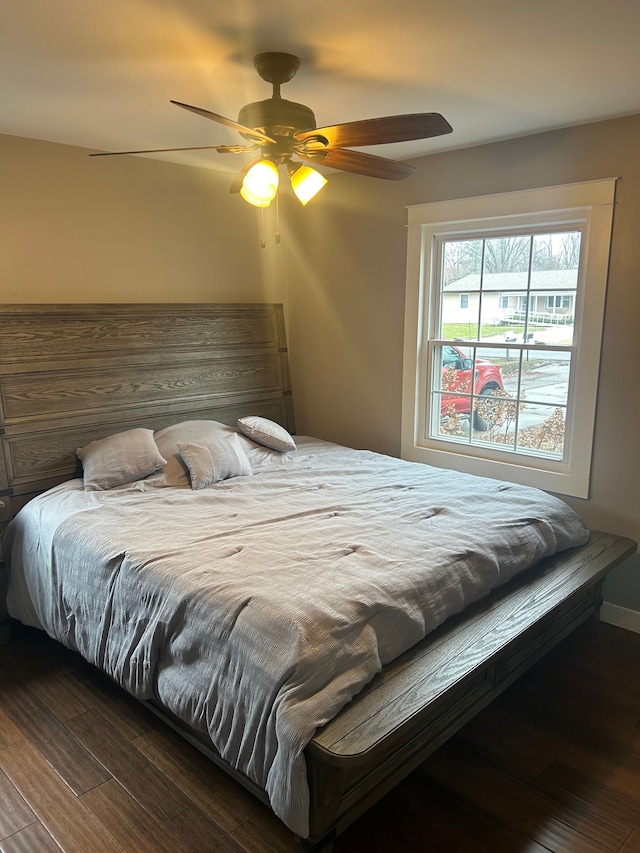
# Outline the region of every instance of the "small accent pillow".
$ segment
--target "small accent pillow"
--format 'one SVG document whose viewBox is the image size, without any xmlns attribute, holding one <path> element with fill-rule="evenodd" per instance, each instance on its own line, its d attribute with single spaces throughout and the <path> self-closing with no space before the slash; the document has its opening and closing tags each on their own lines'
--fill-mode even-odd
<svg viewBox="0 0 640 853">
<path fill-rule="evenodd" d="M 205 488 L 223 480 L 238 476 L 252 475 L 251 465 L 240 443 L 239 437 L 234 432 L 226 437 L 203 442 L 178 443 L 178 450 L 182 459 L 189 469 L 191 480 L 191 488 L 197 490 Z"/>
<path fill-rule="evenodd" d="M 280 425 L 266 418 L 258 416 L 249 416 L 238 419 L 237 424 L 238 429 L 241 433 L 255 442 L 271 449 L 281 452 L 288 452 L 296 449 L 295 441 L 289 433 Z"/>
<path fill-rule="evenodd" d="M 83 484 L 85 490 L 105 490 L 139 480 L 161 469 L 166 463 L 155 442 L 153 430 L 144 428 L 134 428 L 92 442 L 82 448 L 78 448 L 76 452 L 83 465 Z"/>
<path fill-rule="evenodd" d="M 213 420 L 189 420 L 170 425 L 156 432 L 154 437 L 160 452 L 168 461 L 163 470 L 145 480 L 145 486 L 154 487 L 190 487 L 189 471 L 178 451 L 178 443 L 190 444 L 195 443 L 205 443 L 215 440 L 222 439 L 231 434 L 236 434 L 234 428 Z M 246 446 L 250 446 L 250 442 L 246 440 Z"/>
</svg>

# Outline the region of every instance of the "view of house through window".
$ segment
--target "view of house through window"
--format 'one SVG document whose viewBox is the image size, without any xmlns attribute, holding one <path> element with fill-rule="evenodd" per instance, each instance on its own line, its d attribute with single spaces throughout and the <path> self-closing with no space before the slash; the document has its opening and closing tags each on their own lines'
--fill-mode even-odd
<svg viewBox="0 0 640 853">
<path fill-rule="evenodd" d="M 542 234 L 522 234 L 485 239 L 443 240 L 440 249 L 441 265 L 439 277 L 440 309 L 432 343 L 433 378 L 431 385 L 432 434 L 474 443 L 498 445 L 502 450 L 541 454 L 563 459 L 581 241 L 581 231 L 573 230 Z"/>
<path fill-rule="evenodd" d="M 407 459 L 527 484 L 579 497 L 588 497 L 602 330 L 616 179 L 606 180 L 410 206 L 409 210 L 403 382 L 402 456 Z"/>
</svg>

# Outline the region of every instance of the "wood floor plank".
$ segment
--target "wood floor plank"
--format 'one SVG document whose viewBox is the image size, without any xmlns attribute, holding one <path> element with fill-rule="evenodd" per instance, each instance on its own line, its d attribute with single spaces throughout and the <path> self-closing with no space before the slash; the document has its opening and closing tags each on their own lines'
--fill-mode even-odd
<svg viewBox="0 0 640 853">
<path fill-rule="evenodd" d="M 606 750 L 615 755 L 635 750 L 640 740 L 640 732 L 634 719 L 603 707 L 586 691 L 581 690 L 580 684 L 562 676 L 561 672 L 539 671 L 524 681 L 515 685 L 505 693 L 498 704 L 499 714 L 516 726 L 533 728 L 549 733 L 551 742 L 561 742 L 567 734 L 574 741 L 584 746 L 591 740 L 600 754 Z M 486 724 L 486 719 L 495 723 L 492 715 L 485 712 L 471 722 L 471 730 Z M 581 714 L 576 715 L 576 707 L 580 707 Z"/>
<path fill-rule="evenodd" d="M 561 694 L 556 693 L 554 697 L 550 699 L 545 717 L 554 725 L 562 723 L 573 729 L 577 726 L 581 732 L 588 733 L 597 740 L 605 739 L 612 744 L 618 744 L 621 749 L 634 751 L 640 754 L 640 718 L 618 713 L 610 708 L 604 708 L 596 702 L 581 697 L 579 701 L 583 710 L 578 721 L 575 720 L 576 702 L 570 688 Z"/>
<path fill-rule="evenodd" d="M 151 815 L 179 842 L 188 846 L 193 850 L 215 850 L 227 853 L 237 853 L 241 850 L 217 824 L 203 813 L 187 795 L 162 773 L 95 711 L 91 711 L 68 722 L 68 727 L 91 751 L 118 781 L 139 803 Z"/>
<path fill-rule="evenodd" d="M 568 637 L 562 644 L 553 650 L 551 659 L 569 663 L 582 669 L 585 675 L 592 678 L 594 671 L 613 671 L 612 667 L 620 666 L 625 674 L 637 666 L 640 658 L 640 633 L 629 631 L 619 627 L 595 620 L 585 625 L 581 631 Z"/>
<path fill-rule="evenodd" d="M 0 706 L 0 749 L 17 742 L 22 738 L 20 731 L 3 709 Z"/>
<path fill-rule="evenodd" d="M 106 833 L 104 828 L 82 804 L 71 790 L 32 744 L 23 741 L 0 751 L 0 767 L 20 793 L 40 821 L 66 853 L 121 853 L 120 849 Z"/>
<path fill-rule="evenodd" d="M 125 853 L 176 853 L 190 849 L 168 835 L 156 821 L 115 780 L 111 780 L 84 794 L 79 798 L 82 803 L 100 822 L 117 842 Z"/>
<path fill-rule="evenodd" d="M 18 729 L 24 738 L 36 746 L 76 794 L 80 794 L 107 780 L 109 776 L 108 772 L 90 755 L 82 745 L 27 687 L 5 670 L 0 673 L 0 706 Z"/>
<path fill-rule="evenodd" d="M 258 800 L 216 766 L 192 745 L 175 737 L 174 733 L 167 727 L 163 726 L 136 739 L 132 743 L 140 752 L 179 787 L 205 813 L 231 835 L 238 827 L 254 818 L 261 806 Z"/>
<path fill-rule="evenodd" d="M 110 678 L 85 661 L 75 652 L 51 641 L 44 632 L 18 627 L 16 639 L 10 644 L 13 650 L 12 661 L 17 649 L 22 650 L 22 678 L 27 674 L 30 688 L 59 720 L 63 721 L 95 708 L 125 737 L 130 740 L 143 734 L 158 724 L 156 718 L 139 703 L 130 701 Z M 8 670 L 15 672 L 15 666 L 9 663 Z"/>
<path fill-rule="evenodd" d="M 515 716 L 502 707 L 498 702 L 476 716 L 465 728 L 463 736 L 472 743 L 489 751 L 494 761 L 508 765 L 526 776 L 538 776 L 557 758 L 557 744 L 550 738 L 546 740 L 533 736 L 536 732 L 530 723 Z"/>
<path fill-rule="evenodd" d="M 565 800 L 555 800 L 536 784 L 535 780 L 522 780 L 485 760 L 482 755 L 474 754 L 474 747 L 470 742 L 457 739 L 433 755 L 421 768 L 426 775 L 500 820 L 507 827 L 512 826 L 514 816 L 527 837 L 559 853 L 577 853 L 581 851 L 619 850 L 629 830 L 594 809 L 585 809 L 583 803 L 570 797 Z"/>
<path fill-rule="evenodd" d="M 537 842 L 527 838 L 516 831 L 510 830 L 504 830 L 492 838 L 484 848 L 487 853 L 549 853 L 550 848 L 543 846 Z M 460 853 L 466 852 L 460 849 Z"/>
<path fill-rule="evenodd" d="M 633 798 L 612 788 L 604 782 L 585 775 L 559 762 L 554 762 L 540 777 L 547 791 L 557 790 L 564 795 L 569 794 L 574 797 L 579 797 L 591 807 L 601 810 L 630 829 L 640 830 L 640 802 Z"/>
<path fill-rule="evenodd" d="M 61 853 L 60 847 L 42 825 L 38 822 L 29 826 L 0 843 L 0 849 L 1 853 Z"/>
<path fill-rule="evenodd" d="M 622 718 L 626 717 L 631 725 L 636 725 L 640 719 L 640 683 L 636 681 L 626 684 L 624 680 L 625 674 L 633 669 L 633 662 L 624 666 L 613 658 L 606 667 L 600 670 L 593 666 L 587 674 L 584 667 L 558 658 L 554 658 L 537 665 L 530 673 L 527 679 L 528 691 L 520 682 L 508 697 L 515 708 L 523 709 L 528 706 L 529 714 L 543 711 L 548 702 L 558 696 L 573 696 L 575 701 L 579 701 L 588 707 L 592 707 L 596 714 L 599 710 Z M 640 653 L 635 661 L 636 668 Z"/>
<path fill-rule="evenodd" d="M 634 831 L 629 837 L 626 842 L 620 853 L 640 853 L 640 832 Z"/>
<path fill-rule="evenodd" d="M 91 709 L 76 692 L 72 681 L 69 677 L 76 661 L 76 656 L 59 644 L 52 644 L 45 635 L 22 632 L 19 636 L 15 637 L 11 645 L 12 655 L 3 662 L 14 676 L 19 675 L 21 681 L 28 680 L 29 688 L 49 709 L 59 720 L 64 720 Z M 19 650 L 23 653 L 20 656 L 20 669 L 17 673 L 15 653 Z"/>
<path fill-rule="evenodd" d="M 563 681 L 560 673 L 554 674 L 550 669 L 544 677 L 539 672 L 532 675 L 532 679 L 516 685 L 504 695 L 496 708 L 496 714 L 507 720 L 512 731 L 538 748 L 554 755 L 556 760 L 591 778 L 604 781 L 611 788 L 640 802 L 640 751 L 638 744 L 640 729 L 628 716 L 620 714 L 587 693 L 581 692 L 579 685 L 569 679 Z M 633 680 L 633 673 L 638 671 L 638 660 L 633 660 L 621 681 Z M 608 691 L 608 685 L 603 685 L 601 690 Z"/>
<path fill-rule="evenodd" d="M 4 772 L 0 771 L 0 839 L 4 839 L 36 821 L 36 816 L 16 789 Z"/>
<path fill-rule="evenodd" d="M 28 684 L 31 691 L 48 709 L 59 721 L 63 722 L 91 709 L 94 705 L 88 703 L 86 693 L 77 689 L 77 677 L 60 667 L 41 672 L 30 674 Z"/>
<path fill-rule="evenodd" d="M 638 681 L 640 636 L 597 622 L 569 638 L 337 839 L 333 853 L 612 853 L 640 853 L 640 728 L 633 697 L 621 697 L 626 685 Z M 0 754 L 29 778 L 29 798 L 10 775 L 6 776 L 36 819 L 0 843 L 0 853 L 94 853 L 96 847 L 73 839 L 74 832 L 89 816 L 113 851 L 136 853 L 208 853 L 215 850 L 248 853 L 300 853 L 289 831 L 244 789 L 218 772 L 204 757 L 89 666 L 38 633 L 27 643 L 12 646 L 20 685 L 56 717 L 90 704 L 91 708 L 66 724 L 79 740 L 87 736 L 85 755 L 97 756 L 123 777 L 123 786 L 113 778 L 76 798 L 34 746 L 24 741 L 18 724 L 0 709 Z M 58 833 L 59 849 L 41 818 L 49 809 L 67 811 L 68 838 Z M 600 670 L 613 658 L 614 697 L 601 695 L 612 690 L 611 677 L 592 672 L 595 660 Z M 38 758 L 24 762 L 15 747 L 31 749 Z M 217 828 L 215 838 L 202 831 L 201 820 Z M 69 683 L 77 693 L 67 704 L 63 692 Z M 22 666 L 32 654 L 38 657 L 38 664 Z"/>
<path fill-rule="evenodd" d="M 258 803 L 258 807 L 249 821 L 244 822 L 231 834 L 234 840 L 245 853 L 301 853 L 301 847 L 295 840 L 292 834 L 280 821 L 276 820 L 266 805 Z M 349 849 L 349 853 L 360 853 L 356 849 L 342 848 L 336 845 L 333 853 L 339 853 L 343 849 Z"/>
<path fill-rule="evenodd" d="M 544 717 L 538 717 L 535 725 L 520 722 L 529 728 L 530 737 L 537 743 L 553 749 L 558 761 L 591 778 L 606 781 L 607 785 L 624 795 L 634 798 L 640 805 L 640 753 L 629 745 L 619 734 L 611 736 L 603 730 L 598 731 L 585 725 L 582 714 L 574 713 L 573 718 L 555 714 L 554 707 L 548 707 Z M 587 708 L 578 699 L 576 707 Z M 514 713 L 510 706 L 509 713 Z"/>
<path fill-rule="evenodd" d="M 87 702 L 92 701 L 92 707 L 105 719 L 127 740 L 131 740 L 144 734 L 160 725 L 155 716 L 139 702 L 133 701 L 109 678 L 83 662 L 79 661 L 78 670 L 73 676 L 76 689 L 88 697 Z"/>
<path fill-rule="evenodd" d="M 502 826 L 501 822 L 468 801 L 461 801 L 441 786 L 435 785 L 422 773 L 418 770 L 405 779 L 384 798 L 382 808 L 376 810 L 376 818 L 373 822 L 365 816 L 336 840 L 335 853 L 369 853 L 376 850 L 396 850 L 430 853 L 464 853 L 479 853 L 489 848 Z M 416 819 L 409 821 L 405 820 L 407 813 Z M 456 814 L 456 820 L 451 820 L 451 814 Z"/>
</svg>

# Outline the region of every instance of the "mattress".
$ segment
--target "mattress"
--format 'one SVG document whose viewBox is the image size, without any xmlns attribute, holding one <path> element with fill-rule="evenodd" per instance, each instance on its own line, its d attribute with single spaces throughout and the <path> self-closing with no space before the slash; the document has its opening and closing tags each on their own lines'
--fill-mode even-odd
<svg viewBox="0 0 640 853">
<path fill-rule="evenodd" d="M 10 524 L 4 543 L 10 567 L 8 606 L 11 617 L 40 628 L 99 667 L 137 698 L 157 701 L 192 728 L 207 735 L 222 758 L 266 791 L 273 810 L 300 837 L 307 837 L 309 800 L 304 749 L 317 729 L 334 717 L 382 668 L 448 618 L 548 555 L 587 542 L 588 534 L 578 516 L 562 500 L 535 489 L 403 461 L 372 452 L 349 449 L 312 438 L 296 437 L 296 452 L 262 454 L 251 475 L 234 477 L 204 489 L 154 488 L 143 480 L 107 491 L 84 491 L 80 479 L 62 484 L 32 500 Z"/>
</svg>

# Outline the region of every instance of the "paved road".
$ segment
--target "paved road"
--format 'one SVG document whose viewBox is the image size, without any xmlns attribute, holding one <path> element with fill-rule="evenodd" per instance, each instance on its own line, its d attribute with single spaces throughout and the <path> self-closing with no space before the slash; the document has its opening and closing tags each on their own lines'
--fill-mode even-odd
<svg viewBox="0 0 640 853">
<path fill-rule="evenodd" d="M 559 405 L 566 405 L 569 374 L 569 361 L 560 362 L 552 361 L 523 374 L 521 393 L 526 402 L 524 411 L 520 413 L 519 424 L 521 428 L 539 424 L 553 413 L 554 408 Z M 504 388 L 515 397 L 517 390 L 517 376 L 507 375 L 504 379 Z"/>
</svg>

